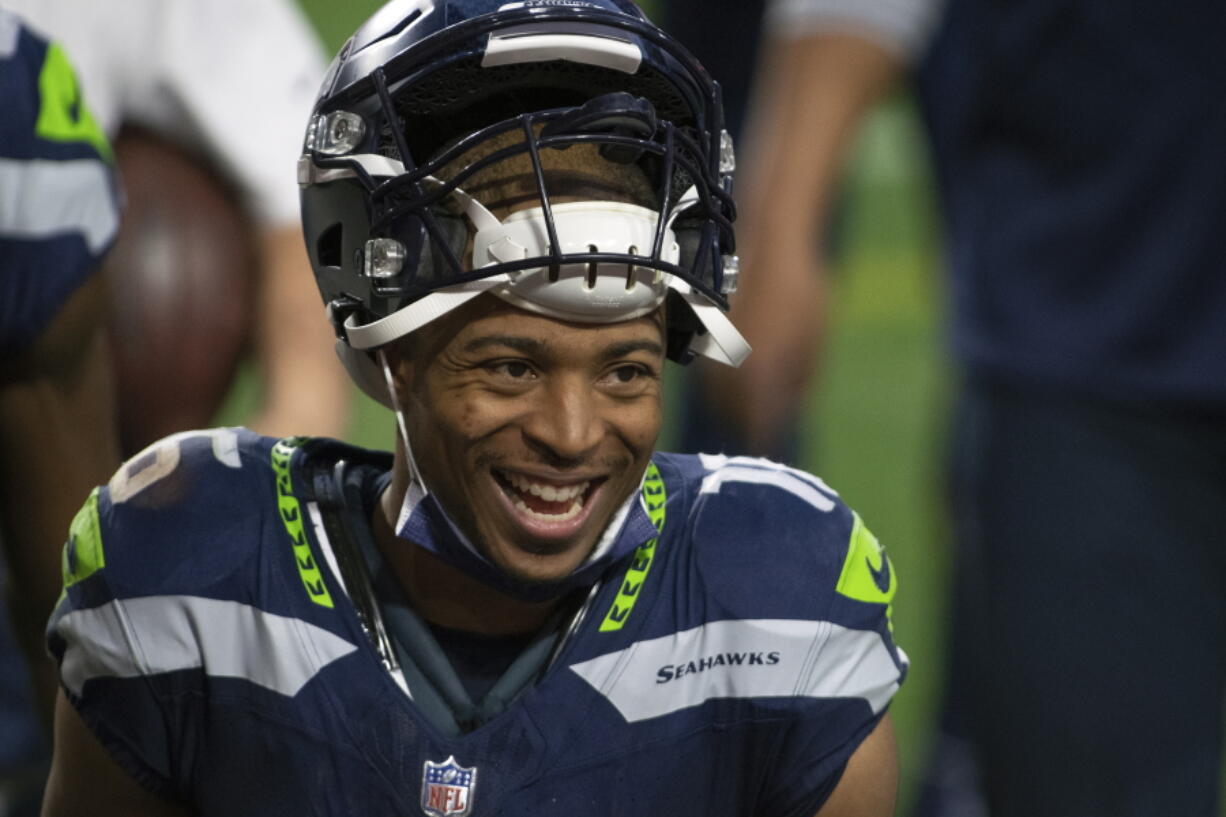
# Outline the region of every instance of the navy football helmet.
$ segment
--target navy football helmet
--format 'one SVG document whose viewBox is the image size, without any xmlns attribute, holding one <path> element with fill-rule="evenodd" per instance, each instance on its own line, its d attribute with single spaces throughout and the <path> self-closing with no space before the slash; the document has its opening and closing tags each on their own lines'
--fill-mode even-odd
<svg viewBox="0 0 1226 817">
<path fill-rule="evenodd" d="M 719 89 L 698 62 L 627 0 L 391 0 L 355 33 L 330 66 L 309 124 L 299 167 L 304 233 L 316 280 L 338 335 L 338 350 L 352 376 L 371 395 L 388 405 L 386 384 L 368 352 L 412 331 L 475 296 L 487 291 L 524 308 L 575 322 L 608 322 L 628 319 L 668 303 L 669 357 L 687 363 L 696 353 L 737 366 L 749 349 L 723 313 L 736 282 L 731 189 L 734 158 L 722 113 Z M 608 196 L 560 196 L 551 191 L 542 157 L 577 146 L 646 180 L 647 199 L 610 201 Z M 510 161 L 529 162 L 535 206 L 500 218 L 465 187 L 494 165 Z"/>
</svg>

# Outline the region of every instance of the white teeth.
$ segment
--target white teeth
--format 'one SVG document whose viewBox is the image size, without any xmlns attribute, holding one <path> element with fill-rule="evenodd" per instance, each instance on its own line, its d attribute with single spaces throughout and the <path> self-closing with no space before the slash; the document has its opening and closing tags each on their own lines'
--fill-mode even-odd
<svg viewBox="0 0 1226 817">
<path fill-rule="evenodd" d="M 591 481 L 586 481 L 573 485 L 560 487 L 544 484 L 535 483 L 525 476 L 510 472 L 502 472 L 503 475 L 513 487 L 522 492 L 530 494 L 549 502 L 562 502 L 580 497 L 589 487 Z"/>
<path fill-rule="evenodd" d="M 561 522 L 571 520 L 578 515 L 582 509 L 582 502 L 577 500 L 573 502 L 568 510 L 560 514 L 548 514 L 535 511 L 528 507 L 522 499 L 515 497 L 512 502 L 520 512 L 529 517 L 538 520 L 546 522 Z"/>
</svg>

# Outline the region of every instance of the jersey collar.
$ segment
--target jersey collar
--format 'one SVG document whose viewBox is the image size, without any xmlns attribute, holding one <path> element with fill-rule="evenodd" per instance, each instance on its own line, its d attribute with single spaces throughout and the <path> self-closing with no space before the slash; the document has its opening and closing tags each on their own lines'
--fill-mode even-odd
<svg viewBox="0 0 1226 817">
<path fill-rule="evenodd" d="M 454 523 L 434 494 L 424 490 L 420 482 L 414 478 L 404 497 L 396 527 L 397 536 L 410 541 L 497 590 L 524 601 L 542 601 L 555 598 L 574 589 L 593 585 L 608 566 L 615 563 L 658 534 L 648 514 L 643 492 L 644 475 L 639 487 L 615 512 L 589 557 L 573 573 L 556 583 L 526 584 L 508 576 L 482 555 Z"/>
</svg>

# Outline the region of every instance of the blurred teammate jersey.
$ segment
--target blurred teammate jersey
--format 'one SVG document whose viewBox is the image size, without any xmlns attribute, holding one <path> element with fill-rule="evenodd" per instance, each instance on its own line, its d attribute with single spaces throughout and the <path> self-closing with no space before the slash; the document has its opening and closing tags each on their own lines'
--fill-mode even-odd
<svg viewBox="0 0 1226 817">
<path fill-rule="evenodd" d="M 119 223 L 119 198 L 109 145 L 83 99 L 73 66 L 62 48 L 35 33 L 17 16 L 0 8 L 0 100 L 5 114 L 0 118 L 0 347 L 8 357 L 25 349 L 38 336 L 85 279 L 95 271 L 101 257 L 113 242 Z"/>
</svg>

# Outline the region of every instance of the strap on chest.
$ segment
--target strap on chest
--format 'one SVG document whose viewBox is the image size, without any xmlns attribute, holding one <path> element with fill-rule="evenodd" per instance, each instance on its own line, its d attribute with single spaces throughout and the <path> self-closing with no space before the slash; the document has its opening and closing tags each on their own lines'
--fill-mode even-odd
<svg viewBox="0 0 1226 817">
<path fill-rule="evenodd" d="M 363 499 L 361 482 L 350 473 L 350 465 L 341 459 L 331 468 L 319 468 L 314 476 L 315 493 L 325 531 L 331 541 L 341 576 L 365 633 L 385 669 L 396 677 L 420 711 L 442 732 L 453 735 L 466 733 L 497 716 L 538 680 L 560 647 L 567 620 L 576 613 L 574 604 L 561 605 L 478 703 L 472 700 L 445 651 L 386 567 L 371 532 L 367 504 Z"/>
</svg>

